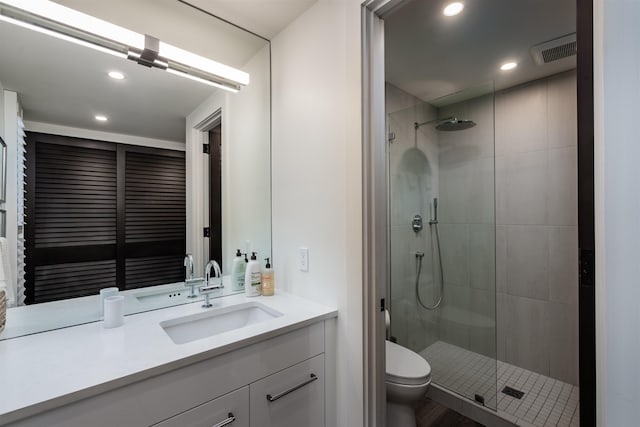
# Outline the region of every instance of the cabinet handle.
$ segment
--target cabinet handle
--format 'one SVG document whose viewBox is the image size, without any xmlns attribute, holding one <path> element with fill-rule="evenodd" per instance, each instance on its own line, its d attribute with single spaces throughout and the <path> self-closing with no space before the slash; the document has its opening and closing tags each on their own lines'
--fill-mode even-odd
<svg viewBox="0 0 640 427">
<path fill-rule="evenodd" d="M 318 379 L 318 377 L 313 373 L 310 374 L 310 379 L 307 380 L 287 390 L 277 394 L 273 396 L 271 394 L 267 394 L 266 398 L 269 402 L 273 402 L 279 399 L 284 396 L 289 394 L 294 391 L 299 389 L 304 386 Z"/>
<path fill-rule="evenodd" d="M 213 427 L 222 427 L 226 426 L 230 424 L 236 420 L 235 416 L 230 412 L 228 414 L 228 418 L 212 426 Z"/>
</svg>

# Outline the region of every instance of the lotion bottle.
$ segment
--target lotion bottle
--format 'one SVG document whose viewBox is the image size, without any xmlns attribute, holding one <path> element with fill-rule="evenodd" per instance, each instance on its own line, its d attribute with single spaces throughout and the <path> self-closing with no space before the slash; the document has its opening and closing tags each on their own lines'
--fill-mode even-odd
<svg viewBox="0 0 640 427">
<path fill-rule="evenodd" d="M 270 263 L 270 258 L 265 258 L 266 262 L 265 268 L 263 269 L 261 277 L 261 291 L 263 296 L 274 296 L 274 273 Z"/>
<path fill-rule="evenodd" d="M 238 248 L 235 258 L 233 259 L 231 271 L 232 290 L 236 291 L 240 291 L 244 290 L 244 280 L 246 265 L 241 252 Z"/>
<path fill-rule="evenodd" d="M 261 277 L 260 264 L 257 260 L 256 252 L 252 252 L 251 258 L 249 262 L 246 267 L 245 276 L 245 282 L 244 284 L 246 296 L 250 297 L 259 296 L 260 292 Z"/>
</svg>

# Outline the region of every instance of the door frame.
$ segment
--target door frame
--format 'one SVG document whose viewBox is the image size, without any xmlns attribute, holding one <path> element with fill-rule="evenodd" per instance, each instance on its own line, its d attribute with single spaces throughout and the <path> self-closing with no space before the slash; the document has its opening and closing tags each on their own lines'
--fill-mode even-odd
<svg viewBox="0 0 640 427">
<path fill-rule="evenodd" d="M 222 267 L 223 263 L 222 232 L 222 171 L 223 167 L 222 160 L 222 124 L 220 121 L 208 132 L 209 136 L 208 142 L 209 148 L 208 158 L 209 156 L 207 180 L 209 185 L 207 209 L 209 221 L 208 254 L 208 260 L 216 260 Z"/>
<path fill-rule="evenodd" d="M 386 425 L 385 346 L 385 317 L 388 276 L 388 239 L 387 178 L 385 123 L 384 59 L 384 23 L 382 16 L 405 0 L 366 0 L 361 6 L 362 80 L 362 112 L 363 116 L 362 135 L 363 195 L 363 311 L 364 425 L 382 427 Z"/>
<path fill-rule="evenodd" d="M 363 318 L 364 380 L 364 418 L 366 426 L 385 426 L 386 406 L 384 338 L 385 334 L 384 311 L 388 270 L 388 250 L 386 196 L 386 166 L 384 64 L 384 16 L 392 10 L 402 5 L 407 0 L 365 0 L 361 6 L 362 88 L 363 222 L 363 289 L 364 307 Z M 602 404 L 596 397 L 596 354 L 595 347 L 596 325 L 595 276 L 591 260 L 595 260 L 594 191 L 593 57 L 593 0 L 576 0 L 577 16 L 576 28 L 578 41 L 581 45 L 578 55 L 577 71 L 579 108 L 578 117 L 579 247 L 581 251 L 579 297 L 579 358 L 581 426 L 595 426 L 598 409 Z M 582 269 L 586 260 L 587 270 Z"/>
<path fill-rule="evenodd" d="M 223 108 L 219 106 L 222 102 L 217 99 L 208 101 L 192 114 L 187 117 L 186 152 L 186 168 L 187 172 L 186 187 L 187 230 L 186 237 L 186 250 L 193 255 L 195 271 L 202 271 L 208 260 L 209 252 L 209 240 L 203 236 L 203 229 L 209 225 L 209 156 L 203 152 L 203 146 L 209 142 L 209 131 L 222 123 Z M 222 137 L 224 143 L 224 135 Z"/>
</svg>

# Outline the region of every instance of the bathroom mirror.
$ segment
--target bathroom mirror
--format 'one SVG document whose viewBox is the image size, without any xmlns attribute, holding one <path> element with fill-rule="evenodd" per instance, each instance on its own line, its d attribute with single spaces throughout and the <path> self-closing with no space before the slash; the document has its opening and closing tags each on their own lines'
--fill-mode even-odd
<svg viewBox="0 0 640 427">
<path fill-rule="evenodd" d="M 0 136 L 0 202 L 6 202 L 6 180 L 7 158 L 7 148 L 6 144 Z"/>
<path fill-rule="evenodd" d="M 10 304 L 3 339 L 100 320 L 98 290 L 116 285 L 125 296 L 125 313 L 131 314 L 178 304 L 198 303 L 184 283 L 188 271 L 183 264 L 186 253 L 192 254 L 194 278 L 202 278 L 208 259 L 214 259 L 222 265 L 224 295 L 238 292 L 227 279 L 236 250 L 257 252 L 260 259 L 271 256 L 270 121 L 270 42 L 183 2 L 174 0 L 95 2 L 60 0 L 61 4 L 143 34 L 149 34 L 165 42 L 248 73 L 251 82 L 234 93 L 155 69 L 5 22 L 0 21 L 0 38 L 8 42 L 0 44 L 0 134 L 6 142 L 6 197 L 0 208 L 6 212 L 5 265 L 11 266 L 5 274 Z"/>
</svg>

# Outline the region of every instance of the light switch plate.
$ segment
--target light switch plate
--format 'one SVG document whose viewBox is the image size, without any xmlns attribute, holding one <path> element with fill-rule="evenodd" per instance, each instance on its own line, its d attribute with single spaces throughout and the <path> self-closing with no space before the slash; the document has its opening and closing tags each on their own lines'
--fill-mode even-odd
<svg viewBox="0 0 640 427">
<path fill-rule="evenodd" d="M 308 248 L 304 247 L 300 247 L 299 249 L 298 258 L 298 267 L 300 271 L 307 272 L 309 271 L 309 252 Z"/>
</svg>

